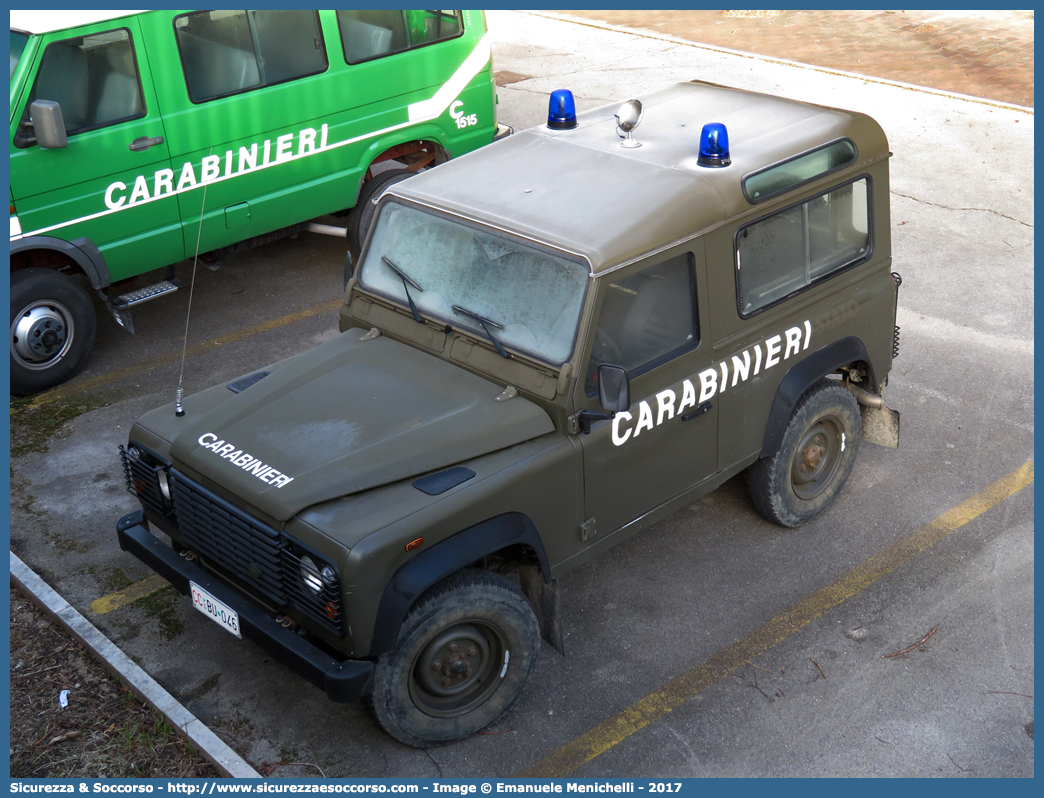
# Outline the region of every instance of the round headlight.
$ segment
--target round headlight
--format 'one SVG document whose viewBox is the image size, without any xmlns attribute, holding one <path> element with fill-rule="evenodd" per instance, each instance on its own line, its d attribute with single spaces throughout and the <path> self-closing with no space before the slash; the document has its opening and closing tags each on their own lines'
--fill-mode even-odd
<svg viewBox="0 0 1044 798">
<path fill-rule="evenodd" d="M 300 571 L 305 587 L 313 593 L 318 594 L 321 590 L 323 585 L 319 570 L 313 559 L 309 555 L 304 555 L 300 557 L 301 566 Z"/>
</svg>

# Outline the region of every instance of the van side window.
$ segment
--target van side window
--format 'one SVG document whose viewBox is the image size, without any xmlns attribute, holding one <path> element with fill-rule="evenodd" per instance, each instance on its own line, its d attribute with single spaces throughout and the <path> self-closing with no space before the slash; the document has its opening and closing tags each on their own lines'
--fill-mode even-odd
<svg viewBox="0 0 1044 798">
<path fill-rule="evenodd" d="M 596 378 L 598 366 L 605 362 L 623 366 L 632 378 L 649 370 L 698 345 L 699 339 L 694 273 L 691 255 L 685 253 L 638 273 L 610 281 L 605 290 L 585 385 L 585 395 L 592 397 L 598 394 Z"/>
<path fill-rule="evenodd" d="M 463 31 L 461 11 L 418 10 L 339 10 L 337 15 L 346 63 L 353 64 L 462 35 Z"/>
<path fill-rule="evenodd" d="M 740 229 L 737 235 L 736 258 L 738 301 L 741 316 L 745 317 L 830 275 L 869 257 L 871 249 L 868 178 L 863 178 L 818 196 Z"/>
<path fill-rule="evenodd" d="M 137 67 L 128 29 L 120 29 L 54 43 L 47 46 L 28 103 L 38 99 L 56 101 L 60 106 L 67 135 L 143 116 L 145 112 Z"/>
<path fill-rule="evenodd" d="M 192 102 L 198 103 L 323 72 L 328 67 L 317 12 L 306 10 L 251 10 L 247 11 L 204 11 L 177 17 L 174 22 L 184 74 Z"/>
</svg>

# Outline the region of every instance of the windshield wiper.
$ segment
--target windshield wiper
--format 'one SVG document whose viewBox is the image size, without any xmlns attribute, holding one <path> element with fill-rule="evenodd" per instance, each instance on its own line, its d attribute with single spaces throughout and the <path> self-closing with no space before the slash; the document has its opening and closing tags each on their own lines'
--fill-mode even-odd
<svg viewBox="0 0 1044 798">
<path fill-rule="evenodd" d="M 458 305 L 452 305 L 452 311 L 471 318 L 478 321 L 484 331 L 495 347 L 497 352 L 505 358 L 509 359 L 513 356 L 504 349 L 502 345 L 492 333 L 487 325 L 491 325 L 499 329 L 504 329 L 503 325 L 489 319 L 485 318 L 474 312 Z"/>
<path fill-rule="evenodd" d="M 381 258 L 388 266 L 402 281 L 411 312 L 415 320 L 421 324 L 425 323 L 419 312 L 417 307 L 409 292 L 409 286 L 412 286 L 421 292 L 425 291 L 417 283 L 398 267 L 386 256 L 382 255 Z"/>
</svg>

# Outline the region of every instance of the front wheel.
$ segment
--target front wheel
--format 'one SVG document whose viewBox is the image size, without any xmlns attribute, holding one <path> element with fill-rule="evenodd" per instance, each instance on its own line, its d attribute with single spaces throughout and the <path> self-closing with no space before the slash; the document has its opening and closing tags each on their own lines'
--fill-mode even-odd
<svg viewBox="0 0 1044 798">
<path fill-rule="evenodd" d="M 94 342 L 96 319 L 91 299 L 74 278 L 46 268 L 27 268 L 13 272 L 11 278 L 11 393 L 18 395 L 32 394 L 57 385 L 71 378 L 83 367 Z"/>
<path fill-rule="evenodd" d="M 822 380 L 807 391 L 795 407 L 779 449 L 774 455 L 757 461 L 749 470 L 749 485 L 754 506 L 766 519 L 787 527 L 797 527 L 824 512 L 840 493 L 853 467 L 861 437 L 861 414 L 856 399 L 842 384 L 833 380 Z"/>
<path fill-rule="evenodd" d="M 366 700 L 379 725 L 395 739 L 420 749 L 458 739 L 479 731 L 501 717 L 518 698 L 538 658 L 540 643 L 539 625 L 526 598 L 510 581 L 486 571 L 466 568 L 433 588 L 414 605 L 403 624 L 396 650 L 381 656 L 376 666 L 374 691 Z"/>
<path fill-rule="evenodd" d="M 361 187 L 356 205 L 349 213 L 347 225 L 347 235 L 349 244 L 357 250 L 361 249 L 373 220 L 375 214 L 377 201 L 387 188 L 396 183 L 414 176 L 415 172 L 408 169 L 391 169 L 375 175 Z"/>
</svg>

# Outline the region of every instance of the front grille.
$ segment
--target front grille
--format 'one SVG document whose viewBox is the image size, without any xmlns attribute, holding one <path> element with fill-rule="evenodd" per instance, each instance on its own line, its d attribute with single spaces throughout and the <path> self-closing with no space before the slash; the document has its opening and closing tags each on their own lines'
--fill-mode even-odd
<svg viewBox="0 0 1044 798">
<path fill-rule="evenodd" d="M 278 606 L 292 605 L 310 618 L 339 635 L 345 634 L 340 598 L 339 576 L 320 555 L 293 538 L 267 525 L 179 472 L 153 453 L 133 443 L 125 450 L 121 445 L 120 452 L 128 491 L 138 498 L 145 509 L 176 525 L 178 541 Z"/>
<path fill-rule="evenodd" d="M 279 532 L 261 523 L 173 469 L 171 475 L 175 513 L 181 542 L 217 563 L 277 604 L 287 603 L 281 571 L 281 553 L 286 544 Z"/>
</svg>

